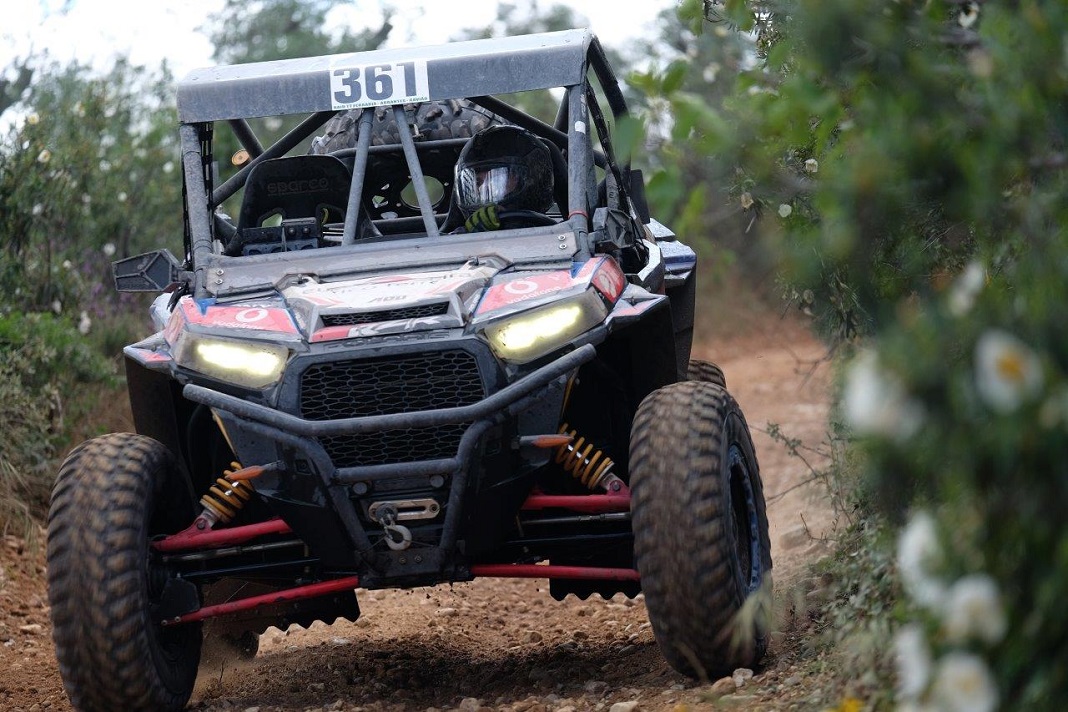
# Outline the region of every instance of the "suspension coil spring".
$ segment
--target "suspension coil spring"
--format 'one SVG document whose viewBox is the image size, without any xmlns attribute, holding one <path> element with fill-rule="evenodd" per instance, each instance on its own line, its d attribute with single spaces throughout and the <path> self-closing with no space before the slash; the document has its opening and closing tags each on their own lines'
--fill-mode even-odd
<svg viewBox="0 0 1068 712">
<path fill-rule="evenodd" d="M 563 467 L 563 469 L 589 489 L 594 490 L 605 487 L 607 481 L 615 478 L 611 470 L 615 463 L 603 450 L 595 448 L 594 444 L 586 441 L 584 437 L 579 437 L 576 430 L 570 428 L 565 422 L 560 429 L 559 433 L 571 436 L 571 442 L 559 446 L 556 453 L 555 462 Z"/>
<path fill-rule="evenodd" d="M 215 482 L 201 498 L 200 503 L 205 509 L 205 514 L 211 513 L 213 519 L 225 524 L 232 520 L 252 496 L 252 486 L 248 481 L 234 480 L 228 479 L 233 470 L 226 470 L 223 477 L 217 478 Z M 239 463 L 231 463 L 234 470 L 241 470 Z"/>
</svg>

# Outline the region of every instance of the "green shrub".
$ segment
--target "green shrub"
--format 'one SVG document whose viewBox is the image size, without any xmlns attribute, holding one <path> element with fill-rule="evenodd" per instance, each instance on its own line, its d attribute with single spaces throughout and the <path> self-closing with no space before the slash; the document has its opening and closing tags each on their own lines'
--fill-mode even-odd
<svg viewBox="0 0 1068 712">
<path fill-rule="evenodd" d="M 905 709 L 1059 710 L 1068 696 L 1068 647 L 1062 634 L 1068 624 L 1068 536 L 1060 522 L 1068 502 L 1068 340 L 1063 314 L 1068 298 L 1068 62 L 1068 6 L 1061 2 L 868 2 L 864 0 L 705 1 L 710 18 L 763 30 L 756 45 L 762 63 L 740 75 L 737 89 L 723 104 L 697 113 L 663 81 L 664 96 L 679 109 L 676 136 L 692 132 L 710 152 L 736 169 L 733 196 L 774 246 L 789 294 L 839 340 L 864 339 L 846 379 L 841 413 L 856 435 L 863 482 L 859 501 L 896 525 L 908 521 L 894 566 L 907 593 L 897 608 L 883 610 L 886 622 L 910 621 L 897 635 L 900 665 L 897 701 Z M 886 567 L 878 558 L 858 557 L 874 581 Z M 886 554 L 888 544 L 875 537 L 867 545 Z"/>
<path fill-rule="evenodd" d="M 12 526 L 28 526 L 30 516 L 41 517 L 45 511 L 54 474 L 54 460 L 71 424 L 67 409 L 78 402 L 77 395 L 84 384 L 114 381 L 114 369 L 111 362 L 94 350 L 83 335 L 67 321 L 49 314 L 0 314 L 0 431 L 5 434 L 0 440 L 0 531 Z"/>
</svg>

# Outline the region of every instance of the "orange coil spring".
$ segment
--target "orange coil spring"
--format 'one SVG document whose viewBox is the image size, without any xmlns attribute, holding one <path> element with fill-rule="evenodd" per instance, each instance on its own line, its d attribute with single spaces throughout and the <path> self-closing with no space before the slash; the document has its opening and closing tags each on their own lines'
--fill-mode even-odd
<svg viewBox="0 0 1068 712">
<path fill-rule="evenodd" d="M 568 423 L 564 423 L 559 432 L 571 436 L 572 441 L 557 448 L 555 462 L 590 490 L 597 490 L 601 485 L 603 480 L 611 474 L 611 469 L 614 465 L 614 461 L 591 443 L 586 442 L 584 437 L 579 437 L 576 430 L 569 429 Z"/>
<path fill-rule="evenodd" d="M 218 478 L 208 491 L 200 500 L 201 505 L 215 514 L 220 522 L 225 523 L 230 522 L 252 496 L 252 486 L 246 481 L 231 481 L 224 475 L 229 475 L 231 471 L 226 470 L 223 477 Z M 242 468 L 236 463 L 231 463 L 235 470 Z"/>
</svg>

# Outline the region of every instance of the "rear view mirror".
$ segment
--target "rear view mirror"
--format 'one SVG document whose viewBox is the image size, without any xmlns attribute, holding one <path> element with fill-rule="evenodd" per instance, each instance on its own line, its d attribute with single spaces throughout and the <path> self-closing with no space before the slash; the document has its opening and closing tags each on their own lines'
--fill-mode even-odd
<svg viewBox="0 0 1068 712">
<path fill-rule="evenodd" d="M 113 275 L 116 289 L 121 292 L 165 292 L 184 280 L 182 266 L 170 251 L 164 249 L 113 262 Z"/>
</svg>

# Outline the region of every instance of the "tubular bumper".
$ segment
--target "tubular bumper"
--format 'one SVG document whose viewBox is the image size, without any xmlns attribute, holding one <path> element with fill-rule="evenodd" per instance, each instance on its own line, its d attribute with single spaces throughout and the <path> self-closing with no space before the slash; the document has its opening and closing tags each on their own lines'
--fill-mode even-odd
<svg viewBox="0 0 1068 712">
<path fill-rule="evenodd" d="M 216 409 L 226 411 L 242 418 L 262 423 L 292 434 L 308 437 L 359 434 L 395 429 L 403 429 L 475 422 L 490 418 L 555 380 L 564 376 L 593 358 L 596 352 L 593 345 L 587 344 L 542 367 L 477 403 L 468 406 L 383 415 L 319 421 L 308 420 L 193 384 L 186 385 L 183 390 L 184 398 Z"/>
<path fill-rule="evenodd" d="M 543 366 L 477 403 L 461 407 L 319 421 L 309 420 L 194 384 L 184 386 L 183 393 L 185 399 L 211 407 L 224 422 L 292 448 L 313 463 L 355 549 L 372 568 L 381 569 L 387 564 L 374 555 L 371 544 L 348 493 L 348 486 L 357 481 L 370 481 L 416 475 L 448 474 L 452 477 L 439 549 L 436 565 L 442 572 L 455 545 L 471 458 L 482 436 L 492 427 L 534 405 L 550 391 L 564 388 L 571 374 L 596 356 L 595 346 L 587 344 Z M 324 449 L 315 439 L 323 436 L 364 434 L 389 430 L 460 424 L 471 423 L 461 438 L 456 456 L 442 459 L 336 468 Z"/>
</svg>

